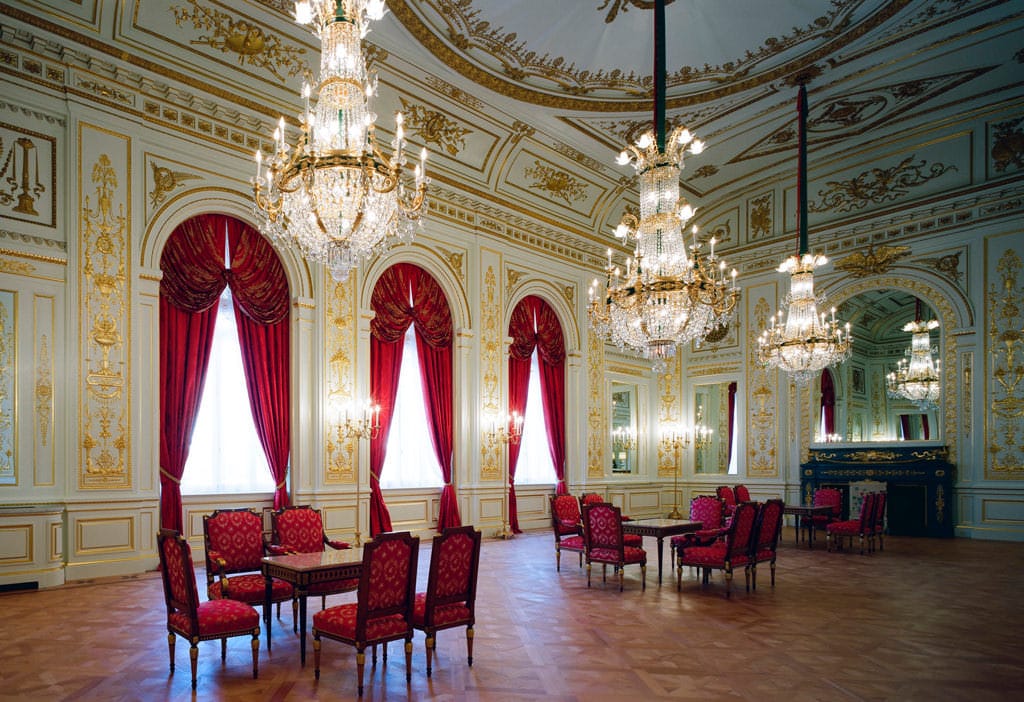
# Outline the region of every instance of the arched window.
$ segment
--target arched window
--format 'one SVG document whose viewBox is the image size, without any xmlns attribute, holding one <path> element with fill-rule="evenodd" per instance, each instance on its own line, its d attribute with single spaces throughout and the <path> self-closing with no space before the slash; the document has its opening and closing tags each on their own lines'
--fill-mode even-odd
<svg viewBox="0 0 1024 702">
<path fill-rule="evenodd" d="M 371 306 L 375 313 L 371 326 L 370 353 L 370 379 L 371 397 L 380 408 L 380 433 L 370 441 L 370 536 L 392 529 L 382 490 L 382 480 L 389 470 L 388 455 L 392 451 L 391 437 L 393 425 L 405 435 L 408 423 L 420 421 L 425 429 L 443 480 L 437 529 L 460 525 L 456 496 L 452 480 L 453 438 L 453 411 L 452 390 L 453 362 L 452 347 L 453 329 L 451 313 L 446 296 L 438 283 L 428 272 L 413 264 L 399 263 L 387 269 L 376 282 L 371 297 Z M 418 374 L 420 384 L 418 396 L 426 420 L 404 419 L 396 412 L 403 406 L 416 404 L 415 378 Z M 421 451 L 426 448 L 422 439 L 413 439 Z M 410 384 L 405 392 L 400 389 L 403 379 Z M 415 347 L 415 365 L 408 357 L 411 353 Z"/>
<path fill-rule="evenodd" d="M 203 398 L 225 288 L 229 286 L 233 315 L 223 311 L 222 325 L 233 317 L 248 403 L 236 399 L 232 407 L 224 403 L 217 414 L 245 415 L 245 403 L 271 476 L 275 508 L 288 504 L 286 479 L 290 444 L 290 390 L 289 385 L 290 299 L 285 271 L 271 245 L 245 223 L 224 215 L 209 214 L 195 217 L 177 226 L 165 245 L 160 264 L 163 275 L 160 285 L 160 375 L 161 435 L 160 446 L 161 526 L 181 530 L 181 482 L 189 457 L 199 408 Z M 229 434 L 226 423 L 218 427 L 216 441 L 238 444 L 251 440 Z M 228 460 L 219 460 L 222 469 L 237 471 L 239 451 L 233 449 Z M 226 341 L 227 349 L 233 350 L 232 341 Z M 209 392 L 217 393 L 211 380 Z"/>
</svg>

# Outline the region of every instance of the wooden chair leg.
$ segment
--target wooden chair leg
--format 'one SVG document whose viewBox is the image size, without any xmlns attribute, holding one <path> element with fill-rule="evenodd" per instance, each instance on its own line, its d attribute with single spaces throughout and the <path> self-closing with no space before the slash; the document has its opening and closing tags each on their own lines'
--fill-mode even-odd
<svg viewBox="0 0 1024 702">
<path fill-rule="evenodd" d="M 195 690 L 197 681 L 198 641 L 192 641 L 190 649 L 191 683 L 192 689 Z"/>
<path fill-rule="evenodd" d="M 641 568 L 641 573 L 642 591 L 646 591 L 646 565 L 642 563 Z"/>
<path fill-rule="evenodd" d="M 472 667 L 473 660 L 472 651 L 473 647 L 474 631 L 473 626 L 469 625 L 466 632 L 467 646 L 467 658 L 468 666 Z"/>
<path fill-rule="evenodd" d="M 586 567 L 587 573 L 587 587 L 590 588 L 591 586 L 591 577 L 592 565 L 588 560 Z"/>
<path fill-rule="evenodd" d="M 731 568 L 729 569 L 725 569 L 725 577 L 727 589 L 726 594 L 727 599 L 731 599 L 731 583 L 733 575 Z"/>
<path fill-rule="evenodd" d="M 221 658 L 223 664 L 226 661 L 227 645 L 227 637 L 221 638 Z"/>
<path fill-rule="evenodd" d="M 555 548 L 556 552 L 556 572 L 560 572 L 560 547 L 556 544 Z"/>
<path fill-rule="evenodd" d="M 314 629 L 313 634 L 314 669 L 315 680 L 319 680 L 320 676 L 321 645 L 321 640 L 318 632 Z"/>
<path fill-rule="evenodd" d="M 259 642 L 259 637 L 260 631 L 257 627 L 254 631 L 251 644 L 253 663 L 253 678 L 258 679 L 258 664 Z"/>
<path fill-rule="evenodd" d="M 357 648 L 357 652 L 356 656 L 357 666 L 358 696 L 362 697 L 364 688 L 363 684 L 365 664 L 365 653 L 364 648 Z"/>
<path fill-rule="evenodd" d="M 435 634 L 427 633 L 425 641 L 426 657 L 426 674 L 429 679 L 432 675 L 432 656 L 436 645 Z"/>
<path fill-rule="evenodd" d="M 170 663 L 170 673 L 174 674 L 173 673 L 175 669 L 174 652 L 175 654 L 175 643 L 176 635 L 169 632 L 168 637 L 168 643 Z"/>
<path fill-rule="evenodd" d="M 413 645 L 411 636 L 405 640 L 404 651 L 405 651 L 406 677 L 407 683 L 411 683 L 411 669 Z"/>
<path fill-rule="evenodd" d="M 774 588 L 775 584 L 776 561 L 774 559 L 770 562 L 771 578 L 771 587 Z"/>
</svg>

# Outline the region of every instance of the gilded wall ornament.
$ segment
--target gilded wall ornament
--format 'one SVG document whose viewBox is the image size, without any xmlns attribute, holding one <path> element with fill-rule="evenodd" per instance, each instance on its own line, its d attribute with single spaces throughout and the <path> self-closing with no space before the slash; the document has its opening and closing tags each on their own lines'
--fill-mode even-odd
<svg viewBox="0 0 1024 702">
<path fill-rule="evenodd" d="M 490 413 L 496 416 L 506 411 L 501 402 L 501 389 L 502 363 L 505 359 L 503 346 L 504 332 L 501 327 L 501 304 L 498 298 L 498 284 L 493 265 L 488 265 L 484 273 L 482 294 L 480 352 L 481 392 L 481 406 L 485 414 Z M 501 442 L 490 442 L 481 439 L 480 446 L 480 480 L 500 480 L 502 476 L 501 456 L 502 446 Z"/>
<path fill-rule="evenodd" d="M 763 477 L 778 476 L 777 445 L 776 381 L 779 372 L 769 368 L 758 362 L 757 354 L 759 330 L 765 328 L 773 310 L 764 297 L 760 297 L 755 304 L 753 311 L 754 323 L 750 325 L 747 342 L 748 368 L 748 405 L 746 443 L 748 464 L 747 469 L 749 475 Z"/>
<path fill-rule="evenodd" d="M 997 282 L 990 284 L 986 300 L 988 369 L 987 398 L 992 413 L 986 436 L 986 451 L 989 477 L 1016 478 L 1024 477 L 1024 302 L 1024 265 L 1016 250 L 1008 248 L 999 258 L 995 266 Z"/>
<path fill-rule="evenodd" d="M 603 4 L 597 8 L 600 11 L 608 7 L 608 12 L 604 21 L 609 24 L 615 20 L 620 11 L 624 13 L 632 6 L 642 10 L 649 10 L 653 9 L 655 4 L 653 0 L 604 0 Z M 672 4 L 675 0 L 666 0 L 665 6 Z"/>
<path fill-rule="evenodd" d="M 438 251 L 448 264 L 451 269 L 455 272 L 457 277 L 464 286 L 466 273 L 465 268 L 465 252 L 458 252 L 450 251 L 444 248 L 438 247 Z"/>
<path fill-rule="evenodd" d="M 813 117 L 808 119 L 808 129 L 812 131 L 826 131 L 849 128 L 875 116 L 887 106 L 887 100 L 882 95 L 866 95 L 856 98 L 840 98 L 825 105 L 823 109 L 818 110 Z"/>
<path fill-rule="evenodd" d="M 605 381 L 605 349 L 603 339 L 588 325 L 587 339 L 588 349 L 588 404 L 587 411 L 588 421 L 586 478 L 602 478 L 604 469 L 607 430 L 604 393 Z"/>
<path fill-rule="evenodd" d="M 200 176 L 181 171 L 173 171 L 166 167 L 158 166 L 155 162 L 151 162 L 152 171 L 153 187 L 149 194 L 151 206 L 155 206 L 161 204 L 169 193 L 179 186 L 183 185 L 185 181 L 200 178 Z"/>
<path fill-rule="evenodd" d="M 25 221 L 42 223 L 40 209 L 44 216 L 50 214 L 44 205 L 52 201 L 55 184 L 52 162 L 55 142 L 52 138 L 24 130 L 12 125 L 0 123 L 0 208 L 7 209 L 8 216 Z"/>
<path fill-rule="evenodd" d="M 40 338 L 35 361 L 36 365 L 36 379 L 34 391 L 35 408 L 41 446 L 47 446 L 53 414 L 53 402 L 52 361 L 48 337 L 44 334 Z"/>
<path fill-rule="evenodd" d="M 990 155 L 995 173 L 1002 173 L 1011 168 L 1018 169 L 1024 168 L 1024 130 L 1022 126 L 1024 122 L 1024 117 L 993 124 L 992 145 Z"/>
<path fill-rule="evenodd" d="M 113 101 L 130 106 L 134 104 L 133 96 L 115 87 L 92 80 L 80 80 L 76 83 L 78 87 L 89 92 L 98 97 Z"/>
<path fill-rule="evenodd" d="M 465 107 L 478 111 L 482 111 L 486 108 L 486 104 L 473 95 L 433 75 L 426 75 L 423 79 L 424 82 L 439 92 Z"/>
<path fill-rule="evenodd" d="M 15 394 L 15 380 L 18 370 L 14 367 L 16 346 L 15 311 L 16 294 L 12 291 L 0 290 L 0 485 L 12 485 L 17 483 L 16 464 L 16 415 L 14 406 Z"/>
<path fill-rule="evenodd" d="M 509 268 L 510 269 L 506 269 L 506 296 L 511 296 L 512 291 L 515 289 L 521 279 L 527 275 L 525 272 L 520 271 Z"/>
<path fill-rule="evenodd" d="M 748 225 L 748 234 L 751 241 L 770 237 L 773 230 L 773 193 L 766 193 L 751 200 Z"/>
<path fill-rule="evenodd" d="M 872 243 L 866 252 L 854 252 L 835 262 L 835 269 L 849 272 L 855 277 L 864 277 L 870 275 L 886 273 L 892 269 L 897 261 L 909 255 L 911 247 L 902 245 L 884 245 L 876 246 Z"/>
<path fill-rule="evenodd" d="M 329 409 L 325 424 L 325 483 L 355 484 L 358 455 L 358 439 L 345 436 L 341 430 L 341 414 L 332 412 L 330 408 L 343 408 L 355 402 L 355 364 L 356 344 L 358 336 L 355 286 L 358 276 L 351 276 L 344 282 L 337 282 L 326 272 L 324 278 L 327 308 L 325 316 L 326 328 L 325 368 L 326 404 Z"/>
<path fill-rule="evenodd" d="M 22 275 L 27 275 L 36 271 L 35 266 L 27 262 L 14 260 L 6 258 L 0 258 L 0 272 Z"/>
<path fill-rule="evenodd" d="M 535 159 L 534 166 L 524 168 L 524 176 L 533 180 L 529 187 L 541 190 L 553 196 L 562 199 L 569 205 L 584 198 L 586 191 L 586 186 L 581 182 L 568 173 L 553 168 Z"/>
<path fill-rule="evenodd" d="M 953 253 L 944 255 L 937 258 L 925 258 L 919 259 L 919 262 L 932 268 L 937 272 L 953 282 L 959 283 L 963 274 L 960 269 L 961 251 L 957 251 Z"/>
<path fill-rule="evenodd" d="M 174 6 L 170 8 L 174 15 L 177 27 L 190 23 L 194 29 L 209 32 L 192 41 L 191 45 L 206 45 L 223 53 L 229 53 L 237 56 L 238 64 L 253 66 L 266 70 L 283 82 L 288 78 L 309 70 L 303 57 L 306 52 L 305 48 L 287 46 L 276 36 L 265 32 L 253 23 L 243 19 L 235 20 L 228 14 L 199 5 L 197 0 L 186 0 L 191 7 Z"/>
<path fill-rule="evenodd" d="M 713 164 L 705 164 L 696 169 L 693 173 L 693 178 L 696 179 L 710 177 L 717 174 L 719 172 L 719 168 Z"/>
<path fill-rule="evenodd" d="M 855 209 L 861 209 L 871 204 L 878 204 L 894 201 L 908 194 L 912 188 L 917 187 L 952 170 L 957 170 L 955 166 L 935 163 L 929 167 L 924 159 L 916 162 L 912 154 L 896 165 L 886 169 L 872 168 L 847 181 L 827 181 L 826 188 L 818 192 L 820 201 L 810 203 L 809 210 L 815 212 L 848 212 Z"/>
<path fill-rule="evenodd" d="M 405 124 L 412 134 L 416 135 L 426 144 L 435 144 L 452 156 L 457 156 L 460 151 L 465 148 L 465 136 L 470 133 L 469 129 L 461 126 L 440 112 L 407 101 L 404 97 L 399 97 L 406 120 Z"/>
</svg>

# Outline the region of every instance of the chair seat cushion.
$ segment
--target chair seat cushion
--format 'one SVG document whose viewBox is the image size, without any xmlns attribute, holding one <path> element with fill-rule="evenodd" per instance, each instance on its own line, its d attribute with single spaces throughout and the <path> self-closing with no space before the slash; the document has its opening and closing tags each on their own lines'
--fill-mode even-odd
<svg viewBox="0 0 1024 702">
<path fill-rule="evenodd" d="M 718 543 L 711 546 L 697 546 L 685 549 L 679 559 L 680 565 L 687 565 L 705 567 L 724 567 L 725 561 L 728 554 L 724 543 Z M 734 554 L 731 560 L 733 566 L 746 564 L 749 559 L 748 554 Z"/>
<path fill-rule="evenodd" d="M 265 592 L 266 582 L 264 576 L 260 574 L 247 574 L 241 575 L 229 576 L 228 584 L 229 599 L 253 605 L 265 602 Z M 275 578 L 272 581 L 272 602 L 279 602 L 289 600 L 293 597 L 293 587 L 285 581 Z M 208 599 L 213 600 L 225 599 L 219 579 L 215 581 L 208 586 Z"/>
<path fill-rule="evenodd" d="M 694 546 L 705 546 L 710 545 L 717 539 L 726 533 L 727 529 L 722 528 L 700 530 L 672 537 L 670 543 L 673 548 L 686 548 Z"/>
<path fill-rule="evenodd" d="M 589 560 L 598 562 L 611 563 L 618 563 L 619 553 L 616 549 L 594 548 L 590 552 Z M 643 549 L 627 546 L 624 549 L 624 563 L 646 563 L 646 553 Z"/>
<path fill-rule="evenodd" d="M 624 546 L 638 548 L 642 547 L 643 536 L 637 534 L 623 534 L 622 538 Z"/>
<path fill-rule="evenodd" d="M 559 541 L 559 546 L 562 549 L 583 551 L 585 547 L 584 544 L 583 537 L 577 535 L 575 536 L 570 536 Z"/>
<path fill-rule="evenodd" d="M 328 608 L 315 613 L 313 617 L 313 628 L 326 635 L 347 641 L 355 641 L 355 628 L 358 603 L 349 603 Z M 366 636 L 366 643 L 380 640 L 398 638 L 408 633 L 410 626 L 401 614 L 395 614 L 373 619 L 367 623 Z"/>
<path fill-rule="evenodd" d="M 772 549 L 768 548 L 761 548 L 755 555 L 755 561 L 759 562 L 770 561 L 776 559 L 776 551 Z"/>
<path fill-rule="evenodd" d="M 260 619 L 259 614 L 252 606 L 235 600 L 223 599 L 201 602 L 197 608 L 199 635 L 205 638 L 251 631 L 258 627 Z M 188 612 L 175 612 L 168 617 L 168 627 L 186 637 L 191 636 L 191 622 Z"/>
<path fill-rule="evenodd" d="M 435 606 L 433 617 L 433 627 L 438 628 L 471 622 L 472 616 L 471 612 L 464 602 L 458 602 Z M 426 592 L 416 593 L 414 604 L 413 621 L 414 627 L 422 629 L 425 625 L 426 619 Z"/>
<path fill-rule="evenodd" d="M 860 531 L 860 519 L 856 520 L 848 520 L 829 523 L 826 528 L 827 532 L 831 534 L 854 535 L 858 535 Z"/>
<path fill-rule="evenodd" d="M 557 530 L 560 535 L 578 534 L 579 532 L 578 523 L 561 520 L 558 524 Z"/>
</svg>

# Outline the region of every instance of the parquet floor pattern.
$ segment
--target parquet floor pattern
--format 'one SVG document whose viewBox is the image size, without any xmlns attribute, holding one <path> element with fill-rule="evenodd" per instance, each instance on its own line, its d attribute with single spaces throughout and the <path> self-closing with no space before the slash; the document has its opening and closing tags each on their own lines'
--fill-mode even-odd
<svg viewBox="0 0 1024 702">
<path fill-rule="evenodd" d="M 392 644 L 388 664 L 367 665 L 364 700 L 534 700 L 548 702 L 632 700 L 1001 700 L 1015 698 L 1024 687 L 1024 637 L 1020 633 L 1024 544 L 980 541 L 886 538 L 885 551 L 866 556 L 793 546 L 790 528 L 779 556 L 776 588 L 771 589 L 768 567 L 761 567 L 757 593 L 744 592 L 742 573 L 734 580 L 732 600 L 726 600 L 721 572 L 703 589 L 694 574 L 685 569 L 681 592 L 676 591 L 674 574 L 657 587 L 655 540 L 646 539 L 650 562 L 646 592 L 640 590 L 639 568 L 628 568 L 623 594 L 611 581 L 603 586 L 598 568 L 590 590 L 573 554 L 564 554 L 561 573 L 556 573 L 550 534 L 527 534 L 508 541 L 485 540 L 482 551 L 473 668 L 467 668 L 463 630 L 441 631 L 432 679 L 426 679 L 423 634 L 416 636 L 411 685 L 407 686 L 401 644 Z M 220 663 L 219 642 L 200 643 L 198 690 L 191 692 L 187 642 L 177 640 L 175 674 L 169 675 L 162 583 L 156 573 L 134 577 L 73 584 L 47 590 L 1 594 L 3 653 L 0 657 L 0 700 L 342 700 L 356 697 L 354 650 L 325 639 L 320 682 L 314 681 L 311 644 L 306 668 L 302 668 L 287 606 L 274 624 L 272 653 L 261 636 L 259 680 L 252 680 L 249 639 L 230 639 L 226 664 Z M 420 555 L 420 584 L 425 584 L 429 548 Z M 328 604 L 346 601 L 350 594 L 329 598 Z M 310 613 L 320 605 L 311 598 Z"/>
</svg>

